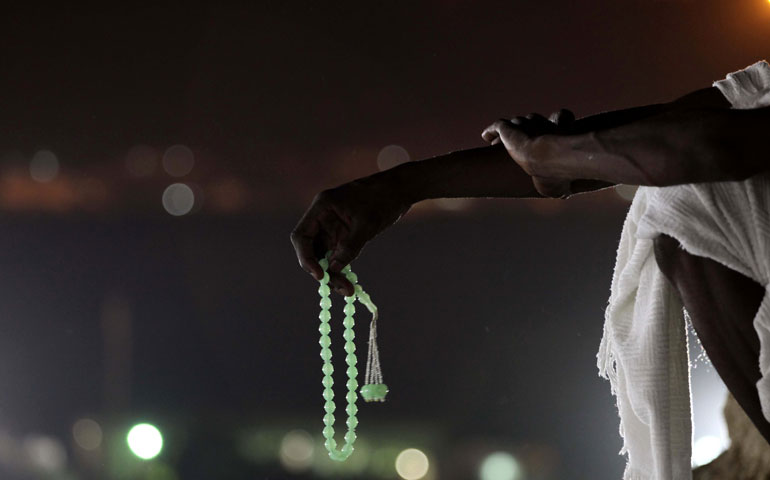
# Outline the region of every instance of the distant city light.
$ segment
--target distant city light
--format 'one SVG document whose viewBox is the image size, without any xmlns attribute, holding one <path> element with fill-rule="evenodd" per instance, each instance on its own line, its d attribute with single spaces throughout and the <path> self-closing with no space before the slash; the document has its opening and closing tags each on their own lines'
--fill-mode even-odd
<svg viewBox="0 0 770 480">
<path fill-rule="evenodd" d="M 136 145 L 129 150 L 126 154 L 126 167 L 129 173 L 135 177 L 146 177 L 152 175 L 156 170 L 159 157 L 159 152 L 153 147 L 146 145 Z"/>
<path fill-rule="evenodd" d="M 84 418 L 76 421 L 72 429 L 73 437 L 77 445 L 84 449 L 89 451 L 97 449 L 102 444 L 103 434 L 100 426 L 95 420 Z"/>
<path fill-rule="evenodd" d="M 163 156 L 162 163 L 164 170 L 170 175 L 176 177 L 181 177 L 191 172 L 194 165 L 194 155 L 191 149 L 184 145 L 173 145 L 166 150 Z"/>
<path fill-rule="evenodd" d="M 285 435 L 282 440 L 279 455 L 282 465 L 289 471 L 293 473 L 300 473 L 309 469 L 312 465 L 314 449 L 314 442 L 312 436 L 304 430 L 292 430 Z"/>
<path fill-rule="evenodd" d="M 59 471 L 65 468 L 67 460 L 66 450 L 62 443 L 56 439 L 48 436 L 40 435 L 32 435 L 25 438 L 23 443 L 24 449 L 29 459 L 33 465 L 39 469 L 48 472 L 54 472 Z"/>
<path fill-rule="evenodd" d="M 144 423 L 133 426 L 128 433 L 127 438 L 127 442 L 130 449 L 133 454 L 142 459 L 147 460 L 154 458 L 161 452 L 163 445 L 163 440 L 160 431 L 154 426 L 150 424 Z"/>
<path fill-rule="evenodd" d="M 417 480 L 422 478 L 427 474 L 429 467 L 429 462 L 427 456 L 421 451 L 417 449 L 411 448 L 401 451 L 395 460 L 395 467 L 398 474 L 405 480 Z"/>
<path fill-rule="evenodd" d="M 724 450 L 724 446 L 722 440 L 715 436 L 708 435 L 701 437 L 694 442 L 692 450 L 692 464 L 696 467 L 709 463 L 721 454 Z"/>
<path fill-rule="evenodd" d="M 479 472 L 480 480 L 520 480 L 522 477 L 521 467 L 517 461 L 511 454 L 504 452 L 495 452 L 486 457 L 482 463 Z"/>
<path fill-rule="evenodd" d="M 57 177 L 59 170 L 59 163 L 56 155 L 52 152 L 48 150 L 40 150 L 34 154 L 29 164 L 30 176 L 36 181 L 43 183 L 49 182 Z"/>
<path fill-rule="evenodd" d="M 403 163 L 410 161 L 409 153 L 402 147 L 398 145 L 389 145 L 381 149 L 377 157 L 377 165 L 380 171 L 386 170 Z"/>
<path fill-rule="evenodd" d="M 195 197 L 192 189 L 187 185 L 180 183 L 176 183 L 167 187 L 164 192 L 162 198 L 162 203 L 166 211 L 170 214 L 176 216 L 185 215 L 191 211 L 195 202 Z"/>
<path fill-rule="evenodd" d="M 620 184 L 614 187 L 616 194 L 626 201 L 632 201 L 639 186 L 633 185 L 628 185 Z"/>
</svg>

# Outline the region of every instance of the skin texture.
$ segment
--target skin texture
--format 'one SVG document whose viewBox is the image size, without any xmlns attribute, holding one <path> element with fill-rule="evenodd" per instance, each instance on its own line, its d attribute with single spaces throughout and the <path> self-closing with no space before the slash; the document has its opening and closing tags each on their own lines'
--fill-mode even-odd
<svg viewBox="0 0 770 480">
<path fill-rule="evenodd" d="M 678 292 L 700 341 L 715 368 L 729 390 L 765 439 L 770 443 L 770 425 L 762 413 L 756 383 L 760 379 L 759 362 L 759 339 L 753 325 L 753 320 L 764 295 L 764 288 L 753 280 L 713 260 L 693 255 L 680 248 L 679 242 L 670 236 L 661 235 L 653 241 L 656 261 L 661 270 Z"/>
</svg>

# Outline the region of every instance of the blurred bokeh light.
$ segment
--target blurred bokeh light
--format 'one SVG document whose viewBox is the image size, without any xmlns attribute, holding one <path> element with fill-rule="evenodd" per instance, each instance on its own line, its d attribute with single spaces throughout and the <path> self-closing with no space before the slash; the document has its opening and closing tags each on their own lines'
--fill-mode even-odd
<svg viewBox="0 0 770 480">
<path fill-rule="evenodd" d="M 425 453 L 418 449 L 412 448 L 401 451 L 395 461 L 395 467 L 398 474 L 405 480 L 419 480 L 426 476 L 430 467 L 428 458 Z"/>
<path fill-rule="evenodd" d="M 133 426 L 129 431 L 126 438 L 128 445 L 132 453 L 143 460 L 149 460 L 159 455 L 163 447 L 163 439 L 159 429 L 150 424 L 144 423 Z"/>
<path fill-rule="evenodd" d="M 164 190 L 162 198 L 163 206 L 168 213 L 174 216 L 181 216 L 187 214 L 192 210 L 195 203 L 195 196 L 193 190 L 185 184 L 180 183 L 176 183 L 169 186 Z"/>
<path fill-rule="evenodd" d="M 36 182 L 46 183 L 54 180 L 59 172 L 59 162 L 57 156 L 52 152 L 48 150 L 39 150 L 34 155 L 30 161 L 29 169 L 30 171 L 30 175 Z"/>
<path fill-rule="evenodd" d="M 505 452 L 494 452 L 484 459 L 480 467 L 479 474 L 480 480 L 520 480 L 523 478 L 521 468 L 518 462 L 514 456 Z"/>
<path fill-rule="evenodd" d="M 101 427 L 94 419 L 84 418 L 76 421 L 73 426 L 72 431 L 73 437 L 77 445 L 83 449 L 88 451 L 97 449 L 101 446 L 103 435 Z"/>
</svg>

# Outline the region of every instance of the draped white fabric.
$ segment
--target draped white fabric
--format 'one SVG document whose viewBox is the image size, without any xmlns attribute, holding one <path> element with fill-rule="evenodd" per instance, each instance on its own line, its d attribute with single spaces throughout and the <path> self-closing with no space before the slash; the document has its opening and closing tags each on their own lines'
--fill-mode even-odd
<svg viewBox="0 0 770 480">
<path fill-rule="evenodd" d="M 623 225 L 605 318 L 604 333 L 597 358 L 599 373 L 610 380 L 612 392 L 616 397 L 624 446 L 620 453 L 629 455 L 624 480 L 672 480 L 691 479 L 691 457 L 692 425 L 688 349 L 683 307 L 678 295 L 657 266 L 652 241 L 661 233 L 676 238 L 689 253 L 712 259 L 751 278 L 765 287 L 766 293 L 753 322 L 761 343 L 759 366 L 762 377 L 757 385 L 764 415 L 770 421 L 770 276 L 770 170 L 742 181 L 691 184 L 663 187 L 639 187 Z M 734 108 L 756 108 L 770 105 L 770 65 L 762 60 L 715 83 Z"/>
</svg>

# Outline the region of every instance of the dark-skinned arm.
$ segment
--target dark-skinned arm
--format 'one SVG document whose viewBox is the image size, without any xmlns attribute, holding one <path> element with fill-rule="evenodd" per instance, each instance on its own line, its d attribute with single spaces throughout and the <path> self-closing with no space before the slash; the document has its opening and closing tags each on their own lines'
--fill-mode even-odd
<svg viewBox="0 0 770 480">
<path fill-rule="evenodd" d="M 436 198 L 482 197 L 491 198 L 542 198 L 533 185 L 531 177 L 514 161 L 502 144 L 458 151 L 423 160 L 408 162 L 366 178 L 366 180 L 385 181 L 403 194 L 410 203 Z M 609 130 L 626 126 L 647 118 L 656 117 L 667 112 L 688 111 L 694 108 L 705 108 L 717 110 L 727 110 L 731 106 L 717 88 L 711 87 L 693 92 L 672 102 L 601 113 L 576 120 L 569 129 L 569 135 L 544 135 L 543 138 L 569 138 L 576 141 L 596 130 Z M 625 176 L 600 175 L 591 177 L 573 175 L 572 192 L 577 193 L 599 190 L 620 183 L 640 184 L 617 179 L 629 180 Z M 581 166 L 575 162 L 585 161 L 581 156 L 572 155 L 566 166 L 572 172 Z M 548 153 L 552 158 L 562 152 L 552 145 Z M 560 148 L 573 146 L 560 144 Z"/>
</svg>

